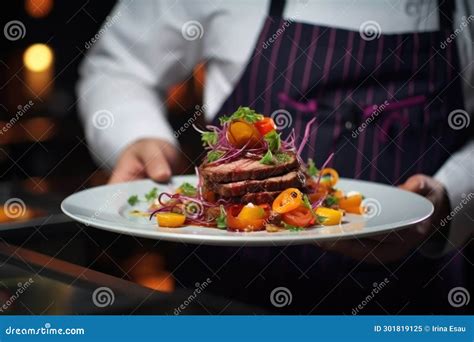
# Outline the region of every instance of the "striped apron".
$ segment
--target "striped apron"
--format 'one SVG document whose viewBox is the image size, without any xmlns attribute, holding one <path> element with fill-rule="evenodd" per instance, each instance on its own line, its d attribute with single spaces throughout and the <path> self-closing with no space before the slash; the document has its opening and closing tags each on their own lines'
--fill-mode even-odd
<svg viewBox="0 0 474 342">
<path fill-rule="evenodd" d="M 448 123 L 448 113 L 465 106 L 458 74 L 458 58 L 455 42 L 439 48 L 451 33 L 452 1 L 444 1 L 440 13 L 440 30 L 433 32 L 394 34 L 384 34 L 364 28 L 364 24 L 378 26 L 373 22 L 364 23 L 359 32 L 292 21 L 283 19 L 284 1 L 274 0 L 248 65 L 216 117 L 234 112 L 238 106 L 248 106 L 265 115 L 272 116 L 283 131 L 283 138 L 295 127 L 297 138 L 301 139 L 307 121 L 317 118 L 302 154 L 303 160 L 311 156 L 319 167 L 331 153 L 336 153 L 330 165 L 337 169 L 341 176 L 398 185 L 415 173 L 434 174 L 450 155 L 468 140 L 467 130 L 453 130 Z M 295 304 L 286 308 L 289 312 L 306 313 L 330 312 L 350 314 L 353 307 L 378 283 L 388 277 L 392 282 L 392 290 L 385 290 L 367 306 L 382 313 L 381 304 L 389 313 L 396 313 L 408 304 L 412 310 L 417 304 L 426 314 L 434 304 L 439 313 L 439 303 L 428 296 L 433 292 L 438 293 L 438 302 L 445 302 L 447 290 L 461 280 L 449 277 L 461 273 L 459 264 L 452 260 L 444 270 L 443 290 L 439 289 L 439 277 L 432 278 L 448 261 L 426 259 L 416 253 L 394 265 L 368 265 L 322 251 L 315 246 L 295 246 L 291 247 L 229 249 L 214 247 L 199 248 L 199 258 L 220 271 L 221 281 L 215 284 L 225 294 L 263 305 L 269 304 L 268 294 L 277 286 L 287 286 L 292 292 Z"/>
</svg>

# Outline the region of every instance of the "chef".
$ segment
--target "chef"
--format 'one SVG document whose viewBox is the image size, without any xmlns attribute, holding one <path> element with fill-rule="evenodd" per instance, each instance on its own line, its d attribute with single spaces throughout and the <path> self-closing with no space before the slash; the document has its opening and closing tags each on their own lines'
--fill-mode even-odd
<svg viewBox="0 0 474 342">
<path fill-rule="evenodd" d="M 424 289 L 435 289 L 443 300 L 451 287 L 461 284 L 462 244 L 472 232 L 472 203 L 466 200 L 474 191 L 474 154 L 472 114 L 474 110 L 474 60 L 473 56 L 474 2 L 467 0 L 447 1 L 439 0 L 364 1 L 302 0 L 272 1 L 151 0 L 147 1 L 120 1 L 110 16 L 111 25 L 104 25 L 99 41 L 94 44 L 83 62 L 78 90 L 80 110 L 91 151 L 101 166 L 112 168 L 111 184 L 146 177 L 159 181 L 169 180 L 183 156 L 166 117 L 165 93 L 170 86 L 188 79 L 198 63 L 205 63 L 206 73 L 204 100 L 207 121 L 232 112 L 241 104 L 267 115 L 273 114 L 287 134 L 292 127 L 301 138 L 306 122 L 317 118 L 302 158 L 312 157 L 320 166 L 330 153 L 336 153 L 331 164 L 342 176 L 391 184 L 421 194 L 434 203 L 435 213 L 430 219 L 414 228 L 368 239 L 345 241 L 319 246 L 289 247 L 276 254 L 263 249 L 261 262 L 248 262 L 251 275 L 266 273 L 260 277 L 241 280 L 248 283 L 262 282 L 262 289 L 276 287 L 268 279 L 280 279 L 283 267 L 288 278 L 301 280 L 287 283 L 295 288 L 310 289 L 326 295 L 313 300 L 314 308 L 346 298 L 348 288 L 365 293 L 368 285 L 388 277 L 397 289 L 395 298 L 387 299 L 387 308 L 406 304 L 399 294 L 403 291 L 407 302 L 428 303 Z M 109 125 L 100 125 L 100 115 L 109 115 Z M 247 253 L 244 248 L 239 265 L 243 265 Z M 461 206 L 459 212 L 452 216 L 452 210 Z"/>
</svg>

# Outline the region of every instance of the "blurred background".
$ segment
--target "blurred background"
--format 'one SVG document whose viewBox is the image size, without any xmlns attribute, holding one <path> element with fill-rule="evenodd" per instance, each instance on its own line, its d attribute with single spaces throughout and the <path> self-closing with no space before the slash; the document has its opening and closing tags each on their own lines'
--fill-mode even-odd
<svg viewBox="0 0 474 342">
<path fill-rule="evenodd" d="M 106 171 L 96 168 L 87 149 L 81 124 L 78 117 L 75 85 L 78 78 L 78 67 L 91 45 L 91 41 L 115 4 L 114 0 L 91 1 L 83 0 L 64 1 L 48 0 L 15 0 L 2 3 L 2 47 L 0 51 L 0 124 L 0 176 L 3 184 L 0 188 L 2 202 L 13 197 L 14 192 L 27 192 L 21 198 L 32 195 L 32 202 L 40 194 L 39 208 L 28 204 L 28 213 L 18 218 L 23 220 L 38 215 L 41 210 L 58 210 L 58 201 L 68 194 L 91 186 L 102 184 L 109 178 Z M 194 73 L 194 77 L 185 83 L 170 88 L 167 103 L 172 125 L 179 128 L 188 118 L 187 114 L 195 111 L 194 107 L 201 103 L 202 85 L 204 80 L 203 67 L 198 67 Z M 198 156 L 200 144 L 192 144 L 198 136 L 190 131 L 180 137 L 183 148 L 188 156 Z M 1 214 L 0 220 L 12 222 L 12 218 Z"/>
</svg>

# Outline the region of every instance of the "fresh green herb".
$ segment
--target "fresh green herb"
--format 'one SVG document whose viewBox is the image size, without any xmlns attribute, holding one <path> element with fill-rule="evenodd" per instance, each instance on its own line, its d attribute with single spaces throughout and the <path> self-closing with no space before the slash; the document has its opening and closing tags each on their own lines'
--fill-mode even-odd
<svg viewBox="0 0 474 342">
<path fill-rule="evenodd" d="M 319 171 L 315 165 L 313 159 L 309 158 L 308 160 L 307 167 L 307 171 L 310 176 L 315 177 L 318 173 Z"/>
<path fill-rule="evenodd" d="M 208 152 L 207 157 L 207 161 L 211 163 L 216 161 L 221 158 L 224 154 L 224 153 L 225 152 L 216 150 L 217 151 L 212 151 Z"/>
<path fill-rule="evenodd" d="M 217 144 L 218 136 L 217 132 L 211 131 L 206 131 L 208 132 L 203 132 L 201 135 L 201 140 L 203 143 L 203 145 L 213 146 Z"/>
<path fill-rule="evenodd" d="M 226 212 L 223 206 L 224 205 L 220 205 L 220 213 L 218 217 L 216 219 L 217 228 L 223 229 L 227 228 L 227 221 Z"/>
<path fill-rule="evenodd" d="M 306 194 L 304 195 L 303 196 L 303 205 L 310 210 L 311 214 L 317 221 L 318 217 L 313 209 L 310 201 L 309 200 L 308 196 Z"/>
<path fill-rule="evenodd" d="M 275 152 L 274 157 L 278 163 L 284 163 L 290 161 L 291 157 L 286 153 L 283 153 L 279 152 L 281 153 L 276 153 Z"/>
<path fill-rule="evenodd" d="M 270 132 L 266 134 L 265 133 L 264 139 L 267 143 L 268 145 L 268 149 L 272 151 L 272 152 L 276 152 L 280 150 L 281 144 L 280 134 L 274 130 Z"/>
<path fill-rule="evenodd" d="M 283 223 L 283 227 L 288 230 L 291 231 L 300 231 L 304 230 L 304 228 L 288 224 L 284 222 L 281 223 Z"/>
<path fill-rule="evenodd" d="M 158 193 L 158 189 L 155 187 L 149 191 L 149 192 L 144 195 L 145 198 L 148 202 L 153 200 L 157 197 Z"/>
<path fill-rule="evenodd" d="M 272 152 L 269 149 L 264 156 L 260 159 L 260 163 L 266 165 L 270 165 L 274 164 L 274 161 Z"/>
<path fill-rule="evenodd" d="M 180 193 L 181 193 L 186 196 L 196 196 L 197 192 L 197 188 L 187 182 L 184 182 L 178 189 Z"/>
<path fill-rule="evenodd" d="M 239 107 L 236 112 L 235 112 L 230 116 L 221 116 L 219 119 L 222 126 L 225 123 L 237 120 L 241 120 L 252 124 L 263 119 L 264 116 L 261 114 L 256 113 L 256 112 L 248 107 Z"/>
<path fill-rule="evenodd" d="M 337 205 L 339 203 L 339 199 L 336 197 L 332 195 L 328 195 L 325 200 L 325 205 L 329 207 L 334 206 L 332 205 Z"/>
<path fill-rule="evenodd" d="M 128 200 L 129 205 L 133 206 L 137 204 L 139 201 L 140 203 L 140 201 L 137 195 L 133 195 L 129 197 Z"/>
<path fill-rule="evenodd" d="M 321 224 L 325 222 L 328 218 L 324 216 L 317 215 L 317 219 L 320 224 L 321 222 Z"/>
</svg>

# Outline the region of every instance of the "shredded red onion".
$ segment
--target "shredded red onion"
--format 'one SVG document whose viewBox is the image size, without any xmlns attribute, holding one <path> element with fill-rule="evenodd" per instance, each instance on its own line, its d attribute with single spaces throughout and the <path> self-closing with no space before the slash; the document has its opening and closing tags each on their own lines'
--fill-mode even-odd
<svg viewBox="0 0 474 342">
<path fill-rule="evenodd" d="M 310 129 L 312 124 L 313 124 L 316 119 L 317 118 L 313 118 L 306 124 L 305 131 L 303 138 L 297 151 L 297 154 L 300 155 L 303 149 L 306 144 L 310 134 Z"/>
</svg>

